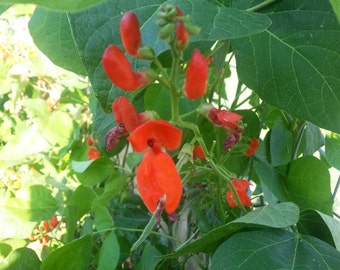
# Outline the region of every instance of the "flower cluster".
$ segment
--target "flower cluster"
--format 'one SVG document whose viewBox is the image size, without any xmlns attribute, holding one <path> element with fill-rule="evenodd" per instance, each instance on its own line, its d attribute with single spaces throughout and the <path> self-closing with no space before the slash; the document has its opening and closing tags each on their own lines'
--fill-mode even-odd
<svg viewBox="0 0 340 270">
<path fill-rule="evenodd" d="M 42 246 L 43 247 L 45 247 L 48 243 L 50 240 L 49 232 L 57 227 L 59 223 L 58 219 L 56 215 L 53 215 L 50 220 L 46 220 L 42 222 L 41 223 L 41 224 L 36 226 L 33 232 L 29 237 L 29 240 L 32 241 L 38 240 Z"/>
</svg>

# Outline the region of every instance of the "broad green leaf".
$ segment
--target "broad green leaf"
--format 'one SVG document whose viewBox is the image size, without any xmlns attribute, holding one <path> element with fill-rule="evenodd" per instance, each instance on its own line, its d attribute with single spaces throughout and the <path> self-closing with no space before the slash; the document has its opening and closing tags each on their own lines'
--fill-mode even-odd
<svg viewBox="0 0 340 270">
<path fill-rule="evenodd" d="M 68 19 L 67 13 L 63 12 L 58 12 L 42 8 L 36 8 L 29 22 L 29 30 L 35 44 L 46 56 L 48 56 L 53 63 L 63 68 L 78 74 L 86 75 L 85 69 L 73 38 Z"/>
<path fill-rule="evenodd" d="M 272 19 L 272 25 L 262 33 L 244 38 L 232 40 L 233 49 L 237 51 L 236 55 L 237 69 L 240 80 L 253 90 L 266 102 L 282 109 L 299 118 L 310 121 L 318 126 L 340 133 L 340 90 L 339 86 L 340 80 L 340 47 L 335 44 L 340 44 L 340 26 L 328 1 L 310 0 L 288 0 L 276 2 L 263 11 Z"/>
<path fill-rule="evenodd" d="M 118 263 L 120 255 L 120 247 L 116 236 L 114 231 L 111 231 L 105 238 L 99 254 L 99 259 L 98 270 L 107 270 L 116 269 L 116 267 Z"/>
<path fill-rule="evenodd" d="M 1 14 L 7 10 L 10 6 L 11 5 L 3 4 L 0 3 L 0 14 Z"/>
<path fill-rule="evenodd" d="M 284 189 L 283 180 L 283 175 L 275 168 L 270 165 L 267 161 L 263 160 L 255 160 L 254 163 L 254 169 L 261 182 L 262 187 L 264 185 L 266 189 L 267 189 L 280 201 L 287 201 L 287 196 Z M 266 194 L 264 194 L 264 195 L 266 199 Z"/>
<path fill-rule="evenodd" d="M 116 197 L 121 191 L 126 183 L 127 179 L 127 175 L 121 175 L 123 176 L 118 176 L 114 178 L 109 182 L 106 183 L 104 189 L 103 193 L 96 197 L 94 199 L 91 207 L 94 208 L 102 206 L 106 206 L 108 205 L 110 200 Z"/>
<path fill-rule="evenodd" d="M 225 269 L 237 269 L 241 270 L 246 269 L 337 269 L 340 264 L 340 253 L 330 245 L 318 239 L 311 236 L 300 236 L 288 231 L 276 229 L 268 230 L 244 232 L 239 232 L 228 239 L 217 249 L 212 258 L 211 267 L 212 270 Z"/>
<path fill-rule="evenodd" d="M 340 134 L 332 133 L 328 134 L 327 134 L 325 138 L 325 149 L 327 161 L 334 167 L 339 170 L 340 170 L 340 157 L 339 153 L 340 145 Z"/>
<path fill-rule="evenodd" d="M 105 1 L 103 0 L 75 0 L 71 1 L 57 0 L 53 1 L 47 0 L 18 0 L 20 1 L 14 0 L 0 0 L 0 4 L 4 3 L 7 4 L 15 4 L 19 3 L 28 4 L 28 3 L 35 4 L 46 7 L 52 9 L 58 10 L 73 11 L 84 9 L 93 5 Z"/>
<path fill-rule="evenodd" d="M 302 212 L 298 224 L 298 229 L 302 234 L 311 235 L 320 239 L 335 247 L 340 252 L 340 222 L 337 220 L 327 215 L 326 215 L 319 211 L 310 209 Z"/>
<path fill-rule="evenodd" d="M 292 158 L 293 142 L 293 135 L 291 131 L 287 129 L 282 121 L 276 121 L 271 131 L 270 140 L 271 165 L 275 167 L 277 166 L 286 164 L 290 162 Z"/>
<path fill-rule="evenodd" d="M 10 238 L 21 239 L 26 239 L 31 233 L 36 225 L 36 222 L 26 221 L 22 220 L 17 216 L 13 214 L 4 207 L 0 207 L 0 214 L 1 218 L 0 227 L 0 239 L 6 239 Z"/>
<path fill-rule="evenodd" d="M 41 265 L 41 270 L 53 270 L 57 269 L 70 270 L 81 270 L 88 269 L 89 264 L 91 257 L 92 242 L 90 234 L 83 237 L 73 241 L 66 245 L 62 247 L 57 249 L 48 255 Z"/>
<path fill-rule="evenodd" d="M 24 247 L 22 248 L 16 249 L 11 252 L 2 263 L 2 266 L 0 266 L 1 270 L 33 270 L 40 269 L 41 262 L 38 257 L 35 251 L 34 250 L 29 248 Z"/>
<path fill-rule="evenodd" d="M 155 269 L 157 265 L 161 260 L 160 255 L 161 257 L 161 252 L 155 247 L 149 244 L 148 244 L 143 248 L 143 252 L 140 260 L 136 267 L 136 270 L 151 270 Z"/>
<path fill-rule="evenodd" d="M 99 158 L 95 160 L 84 161 L 80 162 L 76 161 L 72 161 L 72 166 L 76 173 L 79 180 L 83 185 L 87 186 L 91 186 L 97 184 L 101 182 L 113 174 L 114 170 L 112 163 L 108 158 Z"/>
<path fill-rule="evenodd" d="M 65 210 L 67 231 L 67 237 L 68 241 L 74 240 L 74 235 L 77 228 L 77 223 L 83 216 L 85 214 L 91 210 L 91 204 L 94 198 L 94 194 L 92 190 L 88 187 L 81 185 L 73 192 Z"/>
<path fill-rule="evenodd" d="M 121 45 L 121 39 L 118 31 L 121 14 L 129 10 L 133 10 L 137 14 L 141 29 L 144 44 L 154 47 L 157 54 L 168 50 L 167 43 L 157 37 L 158 29 L 156 25 L 157 13 L 161 7 L 161 5 L 172 4 L 178 5 L 184 14 L 189 14 L 193 23 L 197 24 L 201 29 L 200 35 L 192 38 L 198 44 L 203 41 L 214 41 L 220 39 L 226 39 L 235 38 L 261 32 L 270 25 L 270 21 L 267 16 L 262 14 L 243 11 L 236 9 L 219 6 L 215 3 L 209 2 L 202 0 L 196 0 L 194 5 L 190 2 L 179 1 L 145 0 L 130 2 L 121 0 L 119 1 L 108 1 L 91 9 L 78 13 L 70 14 L 71 27 L 80 52 L 83 57 L 85 66 L 89 77 L 97 97 L 104 111 L 110 111 L 113 98 L 123 94 L 116 88 L 115 88 L 107 78 L 101 66 L 101 58 L 106 47 L 111 44 Z M 148 66 L 149 63 L 141 62 L 133 63 L 134 67 L 139 66 Z M 203 23 L 201 18 L 205 18 Z"/>
<path fill-rule="evenodd" d="M 223 240 L 229 237 L 238 231 L 247 228 L 261 228 L 265 227 L 280 228 L 291 226 L 297 223 L 299 216 L 299 208 L 293 203 L 288 202 L 275 205 L 268 205 L 257 209 L 240 218 L 222 226 L 216 228 L 212 230 L 199 239 L 188 244 L 182 246 L 176 250 L 176 252 L 166 257 L 176 257 L 190 253 L 203 252 L 213 252 L 221 242 Z"/>
<path fill-rule="evenodd" d="M 51 190 L 44 186 L 40 185 L 32 185 L 25 189 L 20 190 L 16 193 L 16 197 L 7 199 L 5 207 L 12 213 L 17 216 L 21 219 L 28 221 L 37 221 L 48 220 L 55 213 L 58 208 L 58 203 L 55 198 L 51 194 Z"/>
<path fill-rule="evenodd" d="M 107 207 L 101 206 L 92 209 L 94 216 L 94 223 L 98 231 L 110 229 L 114 224 L 112 218 L 109 211 L 108 211 Z"/>
<path fill-rule="evenodd" d="M 324 145 L 325 141 L 324 137 L 321 132 L 319 128 L 313 124 L 307 121 L 305 135 L 305 139 L 306 143 L 305 148 L 303 152 L 304 155 L 312 155 L 319 149 Z"/>
<path fill-rule="evenodd" d="M 340 2 L 337 0 L 330 0 L 330 2 L 332 6 L 334 11 L 337 16 L 339 22 L 340 24 Z"/>
<path fill-rule="evenodd" d="M 297 204 L 301 209 L 305 209 L 309 208 L 318 210 L 328 215 L 332 215 L 332 209 L 333 201 L 330 186 L 330 176 L 327 168 L 323 162 L 313 156 L 306 156 L 292 161 L 289 165 L 289 171 L 283 182 L 286 192 L 286 194 L 289 200 Z"/>
<path fill-rule="evenodd" d="M 51 115 L 49 119 L 48 123 L 44 131 L 43 135 L 46 139 L 51 145 L 56 146 L 63 147 L 68 145 L 73 142 L 74 126 L 73 120 L 72 119 L 68 113 L 59 111 L 57 111 Z"/>
<path fill-rule="evenodd" d="M 6 257 L 7 257 L 10 252 L 12 251 L 12 249 L 11 245 L 8 245 L 10 244 L 0 242 L 0 261 L 1 261 Z"/>
</svg>

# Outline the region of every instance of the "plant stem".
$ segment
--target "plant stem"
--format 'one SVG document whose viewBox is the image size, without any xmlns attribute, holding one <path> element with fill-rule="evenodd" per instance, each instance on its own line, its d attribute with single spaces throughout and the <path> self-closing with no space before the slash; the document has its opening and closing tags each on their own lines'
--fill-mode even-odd
<svg viewBox="0 0 340 270">
<path fill-rule="evenodd" d="M 277 1 L 278 0 L 266 0 L 261 3 L 252 7 L 247 9 L 247 11 L 251 11 L 252 12 L 260 10 L 273 3 Z"/>
</svg>

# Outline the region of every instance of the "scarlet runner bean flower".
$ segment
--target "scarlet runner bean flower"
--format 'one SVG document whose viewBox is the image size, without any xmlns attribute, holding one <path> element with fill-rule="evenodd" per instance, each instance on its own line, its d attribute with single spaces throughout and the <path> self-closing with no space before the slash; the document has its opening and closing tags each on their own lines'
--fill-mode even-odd
<svg viewBox="0 0 340 270">
<path fill-rule="evenodd" d="M 90 148 L 88 151 L 88 160 L 94 160 L 100 157 L 100 153 L 97 149 L 93 148 Z"/>
<path fill-rule="evenodd" d="M 185 94 L 189 99 L 193 100 L 197 99 L 201 97 L 205 94 L 207 86 L 208 72 L 208 64 L 204 56 L 200 52 L 199 50 L 195 49 L 189 62 L 188 67 L 186 73 L 186 78 L 183 89 Z"/>
<path fill-rule="evenodd" d="M 143 70 L 141 71 L 134 72 L 130 63 L 124 54 L 119 47 L 112 45 L 107 47 L 103 55 L 102 60 L 102 64 L 105 72 L 113 84 L 120 88 L 124 90 L 133 91 L 150 84 L 152 80 L 148 72 Z"/>
<path fill-rule="evenodd" d="M 232 181 L 233 186 L 234 186 L 237 193 L 243 206 L 251 206 L 252 204 L 247 192 L 248 189 L 250 185 L 249 181 L 243 179 L 239 180 L 238 181 L 235 177 Z M 230 207 L 238 207 L 236 198 L 234 194 L 231 190 L 226 193 L 226 199 Z M 231 189 L 229 185 L 227 183 L 227 187 L 230 189 Z"/>
<path fill-rule="evenodd" d="M 247 157 L 248 156 L 250 156 L 254 155 L 259 145 L 259 140 L 255 138 L 253 138 L 252 140 L 251 138 L 250 144 L 246 152 Z"/>
<path fill-rule="evenodd" d="M 189 33 L 187 29 L 185 27 L 182 21 L 183 20 L 179 20 L 176 25 L 176 39 L 177 47 L 179 50 L 183 50 L 187 47 L 189 40 Z"/>
<path fill-rule="evenodd" d="M 106 146 L 108 151 L 113 150 L 119 142 L 120 137 L 124 136 L 128 133 L 133 131 L 137 127 L 143 123 L 151 117 L 147 112 L 138 113 L 132 103 L 125 97 L 121 95 L 121 97 L 116 98 L 112 104 L 112 111 L 116 119 L 118 126 L 116 126 L 109 131 L 106 136 Z"/>
<path fill-rule="evenodd" d="M 142 40 L 141 36 L 139 23 L 137 17 L 134 12 L 130 11 L 126 13 L 125 13 L 122 18 L 120 22 L 120 32 L 123 45 L 127 52 L 132 56 L 137 56 L 138 52 L 138 50 L 141 46 L 142 44 Z"/>
<path fill-rule="evenodd" d="M 231 148 L 238 142 L 241 140 L 241 134 L 244 130 L 242 126 L 237 123 L 243 118 L 243 116 L 233 112 L 227 110 L 219 109 L 214 108 L 211 104 L 205 104 L 198 110 L 204 115 L 216 126 L 224 128 L 228 136 L 224 143 L 224 150 L 227 150 Z"/>
<path fill-rule="evenodd" d="M 194 145 L 193 154 L 193 160 L 196 160 L 198 157 L 202 159 L 205 159 L 206 157 L 204 153 L 201 145 Z"/>
<path fill-rule="evenodd" d="M 182 131 L 173 126 L 169 123 L 163 120 L 149 120 L 134 130 L 128 138 L 134 150 L 138 152 L 144 152 L 142 161 L 138 167 L 136 176 L 137 180 L 137 186 L 144 203 L 151 213 L 155 211 L 159 202 L 163 205 L 167 213 L 171 214 L 175 211 L 180 201 L 182 193 L 182 186 L 181 179 L 176 169 L 176 166 L 171 157 L 164 149 L 173 150 L 179 147 L 182 136 Z"/>
</svg>

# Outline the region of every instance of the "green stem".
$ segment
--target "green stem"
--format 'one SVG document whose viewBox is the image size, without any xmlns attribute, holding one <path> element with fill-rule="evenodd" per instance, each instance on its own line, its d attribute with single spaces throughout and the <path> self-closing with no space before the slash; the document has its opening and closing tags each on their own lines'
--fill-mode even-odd
<svg viewBox="0 0 340 270">
<path fill-rule="evenodd" d="M 292 160 L 296 159 L 298 154 L 298 152 L 302 139 L 305 129 L 306 125 L 306 123 L 304 120 L 299 126 L 299 128 L 297 134 L 298 134 L 294 148 L 292 156 Z"/>
<path fill-rule="evenodd" d="M 252 7 L 247 9 L 247 11 L 251 11 L 252 12 L 260 10 L 273 3 L 277 1 L 278 0 L 266 0 L 261 3 Z"/>
</svg>

